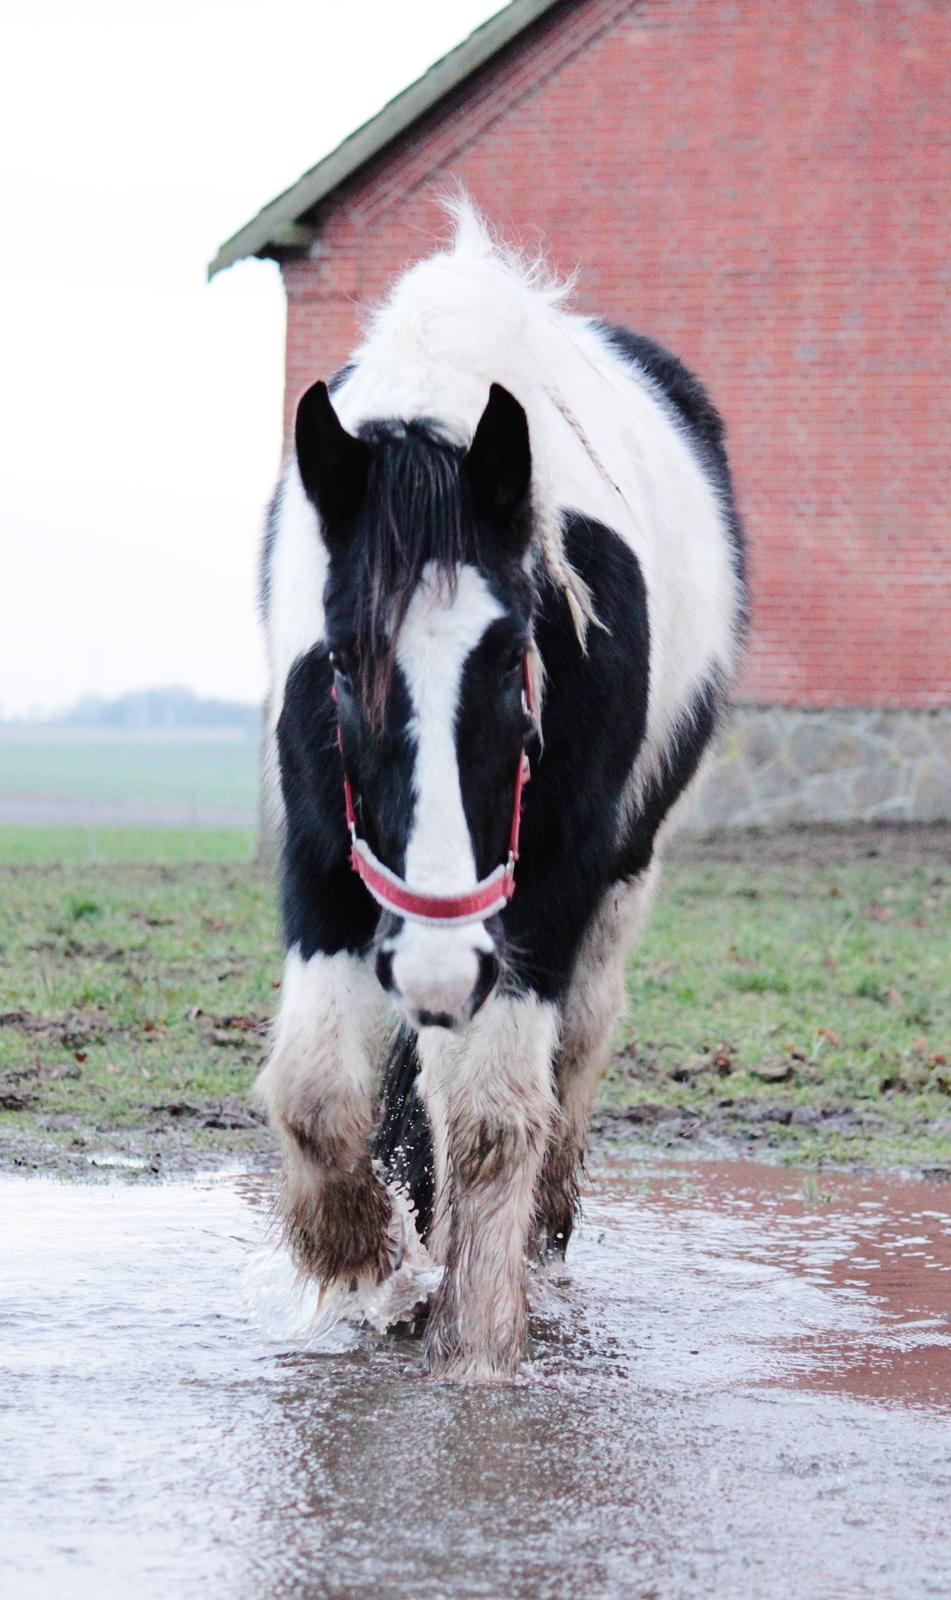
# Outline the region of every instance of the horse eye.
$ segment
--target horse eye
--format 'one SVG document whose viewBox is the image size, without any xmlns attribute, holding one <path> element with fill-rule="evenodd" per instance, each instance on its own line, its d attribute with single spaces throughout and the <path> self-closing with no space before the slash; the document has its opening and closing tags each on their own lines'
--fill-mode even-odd
<svg viewBox="0 0 951 1600">
<path fill-rule="evenodd" d="M 506 676 L 519 672 L 523 669 L 524 656 L 522 651 L 518 650 L 510 654 L 506 660 L 504 667 L 504 672 Z"/>
<path fill-rule="evenodd" d="M 330 651 L 330 663 L 335 675 L 349 686 L 352 677 L 353 669 L 353 659 L 348 651 Z"/>
</svg>

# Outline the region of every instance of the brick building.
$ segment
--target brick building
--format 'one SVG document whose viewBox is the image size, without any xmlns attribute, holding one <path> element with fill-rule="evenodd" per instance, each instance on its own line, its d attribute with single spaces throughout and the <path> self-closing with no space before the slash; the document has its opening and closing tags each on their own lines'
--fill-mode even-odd
<svg viewBox="0 0 951 1600">
<path fill-rule="evenodd" d="M 212 273 L 249 254 L 278 259 L 287 293 L 287 417 L 305 386 L 341 362 L 358 333 L 359 310 L 444 230 L 437 192 L 461 182 L 504 235 L 543 246 L 557 269 L 579 269 L 578 305 L 660 338 L 700 373 L 726 417 L 738 492 L 750 539 L 754 611 L 753 643 L 705 820 L 762 821 L 863 816 L 922 818 L 951 815 L 951 557 L 948 440 L 951 435 L 946 349 L 947 11 L 944 0 L 804 0 L 786 7 L 763 0 L 514 0 L 221 247 Z"/>
</svg>

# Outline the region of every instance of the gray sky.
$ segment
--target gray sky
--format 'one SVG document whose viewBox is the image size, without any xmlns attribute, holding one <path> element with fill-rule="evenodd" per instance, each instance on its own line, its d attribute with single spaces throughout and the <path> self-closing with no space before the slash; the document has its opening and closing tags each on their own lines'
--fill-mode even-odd
<svg viewBox="0 0 951 1600">
<path fill-rule="evenodd" d="M 219 243 L 500 5 L 497 0 L 368 0 L 348 6 L 336 1 L 169 0 L 158 10 L 115 0 L 51 1 L 41 7 L 8 7 L 0 29 L 0 539 L 0 709 L 5 714 L 66 705 L 81 694 L 180 681 L 206 693 L 245 699 L 261 692 L 263 668 L 254 607 L 254 571 L 261 516 L 279 462 L 284 314 L 278 270 L 273 263 L 245 262 L 206 285 L 205 267 Z"/>
</svg>

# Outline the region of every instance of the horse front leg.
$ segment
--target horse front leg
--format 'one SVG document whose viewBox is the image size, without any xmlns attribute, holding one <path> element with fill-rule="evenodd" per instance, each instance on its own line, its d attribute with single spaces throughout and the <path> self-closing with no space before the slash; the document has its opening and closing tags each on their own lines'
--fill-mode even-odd
<svg viewBox="0 0 951 1600">
<path fill-rule="evenodd" d="M 446 1119 L 436 1138 L 445 1140 L 445 1179 L 437 1199 L 435 1234 L 445 1271 L 426 1330 L 426 1365 L 437 1376 L 483 1380 L 512 1378 L 523 1353 L 527 1312 L 526 1249 L 534 1207 L 535 1190 L 555 1106 L 551 1071 L 557 1031 L 554 1007 L 533 997 L 495 997 L 459 1037 L 428 1028 L 420 1031 L 421 1087 L 432 1120 Z"/>
<path fill-rule="evenodd" d="M 384 1020 L 385 1000 L 366 962 L 345 952 L 302 958 L 296 946 L 288 953 L 270 1055 L 256 1087 L 283 1146 L 282 1215 L 285 1239 L 300 1270 L 325 1285 L 359 1279 L 381 1280 L 392 1267 L 390 1235 L 391 1203 L 372 1166 L 369 1142 L 373 1124 L 372 1071 Z"/>
<path fill-rule="evenodd" d="M 625 968 L 630 949 L 645 926 L 657 884 L 657 868 L 651 865 L 642 875 L 613 886 L 605 896 L 581 946 L 572 979 L 563 1000 L 559 1045 L 554 1071 L 560 1114 L 554 1121 L 539 1180 L 536 1199 L 535 1248 L 539 1259 L 551 1255 L 564 1257 L 579 1207 L 579 1187 L 594 1100 L 600 1079 L 609 1060 L 617 1021 L 625 1006 Z"/>
</svg>

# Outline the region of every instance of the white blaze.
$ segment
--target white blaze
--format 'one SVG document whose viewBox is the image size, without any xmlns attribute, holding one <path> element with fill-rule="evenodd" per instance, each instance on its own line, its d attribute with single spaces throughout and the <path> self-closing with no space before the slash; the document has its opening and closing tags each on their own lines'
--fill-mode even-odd
<svg viewBox="0 0 951 1600">
<path fill-rule="evenodd" d="M 405 877 L 414 889 L 445 894 L 459 893 L 473 888 L 478 881 L 471 840 L 463 804 L 457 758 L 455 730 L 465 663 L 491 623 L 504 612 L 475 567 L 460 567 L 454 594 L 438 582 L 429 566 L 410 605 L 398 640 L 397 660 L 407 682 L 412 708 L 411 730 L 417 746 L 415 773 L 415 813 L 407 845 Z"/>
<path fill-rule="evenodd" d="M 412 709 L 410 728 L 416 745 L 414 781 L 415 808 L 407 843 L 404 877 L 414 890 L 445 895 L 463 893 L 476 887 L 478 875 L 462 796 L 456 748 L 456 725 L 465 663 L 492 622 L 504 612 L 475 567 L 460 567 L 454 593 L 428 567 L 411 603 L 398 639 L 397 660 L 407 683 Z M 393 977 L 401 994 L 415 1009 L 460 1014 L 478 979 L 477 950 L 492 951 L 492 942 L 482 924 L 443 929 L 407 922 L 394 944 Z"/>
</svg>

